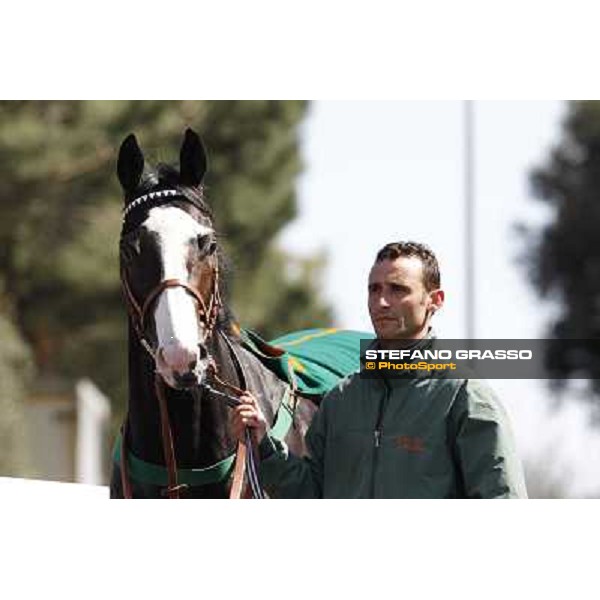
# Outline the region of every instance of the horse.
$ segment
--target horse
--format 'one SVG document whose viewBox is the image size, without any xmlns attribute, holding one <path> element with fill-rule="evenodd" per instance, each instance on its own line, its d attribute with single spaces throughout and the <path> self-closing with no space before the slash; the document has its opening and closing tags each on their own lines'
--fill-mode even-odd
<svg viewBox="0 0 600 600">
<path fill-rule="evenodd" d="M 295 454 L 305 453 L 304 434 L 318 406 L 272 372 L 242 343 L 241 330 L 227 302 L 223 284 L 224 258 L 211 209 L 205 200 L 203 181 L 207 168 L 207 154 L 198 134 L 187 128 L 180 150 L 179 169 L 163 163 L 145 169 L 145 159 L 134 133 L 121 143 L 116 170 L 124 196 L 123 220 L 120 238 L 120 273 L 123 294 L 128 311 L 128 365 L 129 385 L 127 413 L 115 445 L 110 487 L 110 498 L 221 498 L 249 496 L 249 485 L 243 481 L 243 451 L 254 452 L 235 439 L 231 429 L 229 400 L 248 389 L 256 397 L 268 421 Z"/>
</svg>

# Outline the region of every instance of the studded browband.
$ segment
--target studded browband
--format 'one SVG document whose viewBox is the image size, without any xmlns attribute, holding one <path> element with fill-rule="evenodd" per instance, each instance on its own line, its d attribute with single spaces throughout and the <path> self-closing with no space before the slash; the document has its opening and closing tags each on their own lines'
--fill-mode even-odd
<svg viewBox="0 0 600 600">
<path fill-rule="evenodd" d="M 122 211 L 123 221 L 127 218 L 128 214 L 133 210 L 141 206 L 151 200 L 163 200 L 169 198 L 173 198 L 177 197 L 193 204 L 197 204 L 195 202 L 183 195 L 180 191 L 173 189 L 164 190 L 153 192 L 140 196 L 131 201 Z"/>
</svg>

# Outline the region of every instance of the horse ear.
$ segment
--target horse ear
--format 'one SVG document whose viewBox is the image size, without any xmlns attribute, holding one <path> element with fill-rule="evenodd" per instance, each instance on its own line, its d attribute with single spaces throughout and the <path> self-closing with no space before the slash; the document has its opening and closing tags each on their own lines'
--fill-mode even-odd
<svg viewBox="0 0 600 600">
<path fill-rule="evenodd" d="M 188 127 L 185 132 L 184 140 L 180 152 L 180 175 L 181 183 L 188 186 L 194 187 L 198 186 L 201 182 L 207 169 L 207 159 L 205 150 L 201 140 L 197 133 Z"/>
<path fill-rule="evenodd" d="M 132 193 L 137 187 L 143 172 L 144 164 L 144 157 L 134 134 L 130 134 L 122 143 L 119 152 L 117 167 L 118 178 L 122 187 L 126 194 Z"/>
</svg>

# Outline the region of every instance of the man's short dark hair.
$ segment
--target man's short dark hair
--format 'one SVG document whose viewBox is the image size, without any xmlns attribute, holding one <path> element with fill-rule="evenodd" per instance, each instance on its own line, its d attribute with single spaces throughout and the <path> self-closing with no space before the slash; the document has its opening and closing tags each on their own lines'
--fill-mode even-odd
<svg viewBox="0 0 600 600">
<path fill-rule="evenodd" d="M 400 257 L 416 257 L 420 259 L 423 267 L 423 282 L 427 291 L 431 291 L 440 288 L 440 275 L 438 262 L 436 257 L 432 250 L 426 245 L 416 242 L 408 241 L 406 242 L 399 242 L 389 243 L 379 250 L 376 257 L 376 262 L 380 262 L 384 260 L 394 260 Z"/>
</svg>

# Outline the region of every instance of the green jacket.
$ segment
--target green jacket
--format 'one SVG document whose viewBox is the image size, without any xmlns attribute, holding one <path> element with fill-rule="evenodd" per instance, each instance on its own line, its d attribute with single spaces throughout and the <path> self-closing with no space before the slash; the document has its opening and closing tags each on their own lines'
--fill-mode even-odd
<svg viewBox="0 0 600 600">
<path fill-rule="evenodd" d="M 306 434 L 308 455 L 302 458 L 292 455 L 283 443 L 267 435 L 260 445 L 261 462 L 259 472 L 263 485 L 271 497 L 288 498 L 527 498 L 521 466 L 515 452 L 514 441 L 506 413 L 491 389 L 481 380 L 448 379 L 428 376 L 365 380 L 356 373 L 343 380 L 326 395 Z"/>
</svg>

